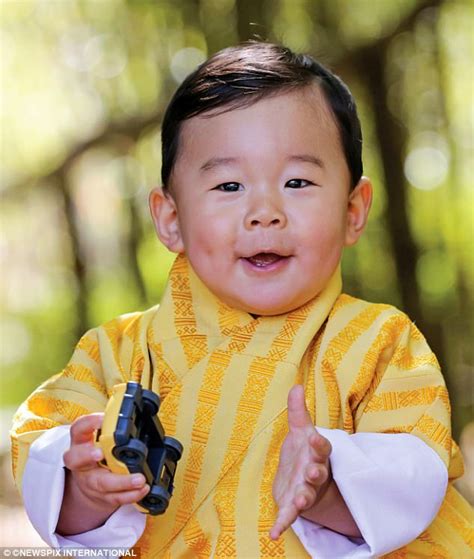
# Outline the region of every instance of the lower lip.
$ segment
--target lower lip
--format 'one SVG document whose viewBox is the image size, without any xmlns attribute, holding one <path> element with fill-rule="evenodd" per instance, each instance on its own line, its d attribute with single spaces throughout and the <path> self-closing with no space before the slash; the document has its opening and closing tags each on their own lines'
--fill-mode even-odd
<svg viewBox="0 0 474 559">
<path fill-rule="evenodd" d="M 254 273 L 261 274 L 265 274 L 282 270 L 283 268 L 287 266 L 291 258 L 292 257 L 283 257 L 273 262 L 262 266 L 254 264 L 246 258 L 242 258 L 240 259 L 245 269 Z"/>
</svg>

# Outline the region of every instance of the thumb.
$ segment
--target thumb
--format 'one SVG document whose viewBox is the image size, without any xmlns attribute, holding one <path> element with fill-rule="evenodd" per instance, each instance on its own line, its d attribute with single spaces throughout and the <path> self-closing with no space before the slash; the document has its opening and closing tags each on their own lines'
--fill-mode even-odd
<svg viewBox="0 0 474 559">
<path fill-rule="evenodd" d="M 100 428 L 103 421 L 104 413 L 100 412 L 101 413 L 94 413 L 82 416 L 75 420 L 71 426 L 70 432 L 71 442 L 73 444 L 79 444 L 90 443 L 93 439 L 93 435 L 95 430 Z"/>
<path fill-rule="evenodd" d="M 288 421 L 290 430 L 295 429 L 308 427 L 314 428 L 311 417 L 306 407 L 304 393 L 304 389 L 302 385 L 294 385 L 290 391 L 288 397 Z"/>
</svg>

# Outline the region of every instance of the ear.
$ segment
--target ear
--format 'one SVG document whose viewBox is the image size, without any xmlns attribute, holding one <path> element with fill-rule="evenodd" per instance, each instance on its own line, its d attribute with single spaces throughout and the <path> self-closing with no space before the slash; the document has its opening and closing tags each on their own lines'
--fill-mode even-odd
<svg viewBox="0 0 474 559">
<path fill-rule="evenodd" d="M 372 200 L 372 185 L 370 181 L 367 177 L 362 177 L 349 196 L 347 212 L 347 223 L 345 245 L 348 246 L 354 245 L 358 240 L 365 228 Z"/>
<path fill-rule="evenodd" d="M 150 192 L 149 199 L 149 205 L 152 217 L 157 234 L 162 243 L 171 251 L 176 253 L 180 253 L 184 252 L 184 246 L 179 225 L 176 203 L 170 193 L 165 191 L 161 188 L 155 188 Z"/>
</svg>

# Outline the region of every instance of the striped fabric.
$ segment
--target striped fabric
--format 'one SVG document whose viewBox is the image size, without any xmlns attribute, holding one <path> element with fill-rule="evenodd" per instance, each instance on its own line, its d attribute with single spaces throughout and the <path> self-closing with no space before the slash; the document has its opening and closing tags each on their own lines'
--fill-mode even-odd
<svg viewBox="0 0 474 559">
<path fill-rule="evenodd" d="M 143 557 L 164 558 L 237 557 L 241 558 L 306 557 L 306 551 L 290 529 L 276 543 L 267 536 L 277 511 L 270 492 L 278 461 L 279 449 L 287 432 L 286 401 L 288 392 L 295 383 L 304 383 L 308 407 L 315 423 L 322 427 L 341 429 L 350 432 L 411 433 L 421 438 L 441 456 L 453 479 L 462 474 L 462 458 L 450 434 L 450 414 L 448 394 L 436 360 L 421 334 L 404 314 L 390 306 L 372 304 L 341 294 L 339 270 L 318 298 L 284 316 L 257 318 L 224 305 L 206 289 L 190 268 L 184 256 L 177 257 L 161 306 L 121 317 L 89 332 L 81 339 L 67 368 L 40 386 L 17 411 L 13 431 L 13 466 L 19 488 L 29 444 L 45 430 L 57 425 L 70 423 L 84 414 L 103 410 L 114 385 L 132 378 L 160 393 L 163 402 L 159 414 L 167 433 L 180 439 L 185 449 L 176 474 L 175 493 L 164 517 L 148 517 L 145 532 L 137 544 Z M 392 553 L 387 557 L 469 557 L 472 553 L 471 511 L 469 506 L 450 484 L 446 498 L 434 523 L 407 547 Z"/>
</svg>

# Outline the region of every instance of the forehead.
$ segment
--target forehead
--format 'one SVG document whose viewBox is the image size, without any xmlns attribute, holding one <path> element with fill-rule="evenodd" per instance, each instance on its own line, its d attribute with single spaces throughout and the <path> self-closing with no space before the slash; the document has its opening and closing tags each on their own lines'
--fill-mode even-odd
<svg viewBox="0 0 474 559">
<path fill-rule="evenodd" d="M 177 166 L 184 165 L 202 164 L 207 157 L 239 157 L 253 161 L 272 156 L 283 156 L 297 152 L 313 151 L 314 156 L 339 165 L 346 165 L 336 120 L 320 87 L 314 85 L 287 92 L 266 96 L 247 106 L 225 109 L 196 116 L 184 122 L 180 132 Z"/>
</svg>

